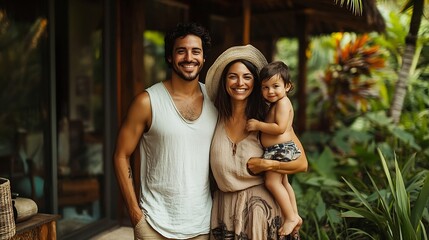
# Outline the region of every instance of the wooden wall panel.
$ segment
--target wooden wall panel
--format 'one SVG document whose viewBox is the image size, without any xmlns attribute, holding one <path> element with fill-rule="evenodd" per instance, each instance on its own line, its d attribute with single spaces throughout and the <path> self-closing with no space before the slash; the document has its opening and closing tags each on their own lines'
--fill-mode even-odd
<svg viewBox="0 0 429 240">
<path fill-rule="evenodd" d="M 143 41 L 143 34 L 145 26 L 144 22 L 144 1 L 122 0 L 123 1 L 117 0 L 117 25 L 117 51 L 118 61 L 117 65 L 118 107 L 118 122 L 121 123 L 125 115 L 129 105 L 132 100 L 136 95 L 144 90 L 144 65 L 143 58 L 144 54 Z"/>
</svg>

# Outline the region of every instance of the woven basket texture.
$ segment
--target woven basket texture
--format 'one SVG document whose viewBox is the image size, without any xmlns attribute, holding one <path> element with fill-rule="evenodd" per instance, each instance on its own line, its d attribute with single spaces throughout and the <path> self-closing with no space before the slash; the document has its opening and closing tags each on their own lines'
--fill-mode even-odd
<svg viewBox="0 0 429 240">
<path fill-rule="evenodd" d="M 12 201 L 11 197 L 10 182 L 8 179 L 4 178 L 0 178 L 0 240 L 7 239 L 9 239 L 14 236 L 16 231 L 14 218 L 13 211 Z"/>
</svg>

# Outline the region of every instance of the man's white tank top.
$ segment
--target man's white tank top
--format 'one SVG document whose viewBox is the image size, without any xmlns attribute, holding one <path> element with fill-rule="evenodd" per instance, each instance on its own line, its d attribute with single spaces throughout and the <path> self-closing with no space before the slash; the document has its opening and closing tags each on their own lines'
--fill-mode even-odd
<svg viewBox="0 0 429 240">
<path fill-rule="evenodd" d="M 204 100 L 201 115 L 194 121 L 190 121 L 182 117 L 175 105 L 172 98 L 163 83 L 158 83 L 145 90 L 149 93 L 152 112 L 152 123 L 150 128 L 143 136 L 140 143 L 141 167 L 141 184 L 140 205 L 144 212 L 147 222 L 158 232 L 167 238 L 184 239 L 194 237 L 201 234 L 207 234 L 210 230 L 210 217 L 212 202 L 209 183 L 209 150 L 217 119 L 217 112 L 206 92 L 205 85 L 200 82 L 200 87 L 204 95 Z"/>
</svg>

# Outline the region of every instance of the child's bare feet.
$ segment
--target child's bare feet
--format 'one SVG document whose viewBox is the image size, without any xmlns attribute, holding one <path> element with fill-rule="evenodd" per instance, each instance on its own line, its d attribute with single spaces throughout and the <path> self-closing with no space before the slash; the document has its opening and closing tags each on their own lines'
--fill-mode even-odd
<svg viewBox="0 0 429 240">
<path fill-rule="evenodd" d="M 299 231 L 301 227 L 303 222 L 302 218 L 298 215 L 298 223 L 293 230 L 291 234 L 293 240 L 300 240 L 300 238 Z"/>
<path fill-rule="evenodd" d="M 295 218 L 286 218 L 282 226 L 279 230 L 278 234 L 283 236 L 288 235 L 292 233 L 293 230 L 294 232 L 295 227 L 299 224 L 300 220 L 301 219 L 301 223 L 302 221 L 303 220 L 299 217 L 299 218 L 293 217 Z"/>
<path fill-rule="evenodd" d="M 294 233 L 300 232 L 299 231 L 301 227 L 303 222 L 302 218 L 298 215 L 297 218 L 298 218 L 298 222 L 296 226 L 294 227 L 293 232 Z"/>
</svg>

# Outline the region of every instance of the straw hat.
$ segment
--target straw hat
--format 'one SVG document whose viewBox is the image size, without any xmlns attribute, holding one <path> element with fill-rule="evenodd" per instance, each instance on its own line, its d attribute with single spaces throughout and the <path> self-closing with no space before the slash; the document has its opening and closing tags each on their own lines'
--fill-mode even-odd
<svg viewBox="0 0 429 240">
<path fill-rule="evenodd" d="M 216 96 L 221 78 L 222 73 L 225 67 L 231 62 L 235 60 L 242 59 L 246 60 L 254 64 L 257 68 L 259 72 L 264 66 L 268 64 L 266 59 L 262 53 L 256 48 L 251 45 L 247 45 L 243 46 L 235 46 L 228 49 L 223 52 L 215 61 L 209 69 L 207 73 L 205 83 L 208 95 L 212 101 L 215 101 Z"/>
</svg>

